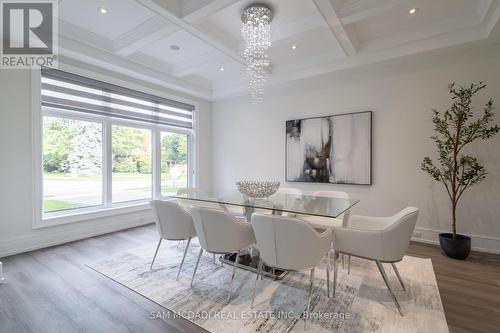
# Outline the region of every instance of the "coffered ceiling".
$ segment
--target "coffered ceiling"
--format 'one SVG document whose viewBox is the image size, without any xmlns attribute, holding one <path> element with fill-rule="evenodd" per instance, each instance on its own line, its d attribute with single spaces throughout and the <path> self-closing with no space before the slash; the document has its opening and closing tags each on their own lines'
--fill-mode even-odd
<svg viewBox="0 0 500 333">
<path fill-rule="evenodd" d="M 245 7 L 256 1 L 240 0 L 60 0 L 60 51 L 61 55 L 130 75 L 206 99 L 213 100 L 247 92 L 247 87 L 241 50 L 241 13 Z M 343 69 L 379 62 L 399 57 L 476 41 L 487 39 L 500 17 L 500 0 L 260 0 L 272 8 L 275 16 L 271 24 L 272 45 L 269 52 L 272 65 L 268 86 L 277 85 L 294 80 Z M 410 9 L 415 9 L 415 14 L 410 14 Z"/>
</svg>

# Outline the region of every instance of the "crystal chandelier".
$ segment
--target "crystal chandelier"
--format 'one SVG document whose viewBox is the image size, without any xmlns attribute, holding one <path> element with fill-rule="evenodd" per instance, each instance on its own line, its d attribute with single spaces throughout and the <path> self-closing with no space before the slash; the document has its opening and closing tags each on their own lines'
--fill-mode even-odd
<svg viewBox="0 0 500 333">
<path fill-rule="evenodd" d="M 265 5 L 261 4 L 252 4 L 243 11 L 241 18 L 243 23 L 242 28 L 242 37 L 244 44 L 244 49 L 243 54 L 246 64 L 246 73 L 249 83 L 251 99 L 254 104 L 262 102 L 264 91 L 263 86 L 267 79 L 267 69 L 270 64 L 268 50 L 271 45 L 270 30 L 270 23 L 273 17 L 271 9 Z"/>
</svg>

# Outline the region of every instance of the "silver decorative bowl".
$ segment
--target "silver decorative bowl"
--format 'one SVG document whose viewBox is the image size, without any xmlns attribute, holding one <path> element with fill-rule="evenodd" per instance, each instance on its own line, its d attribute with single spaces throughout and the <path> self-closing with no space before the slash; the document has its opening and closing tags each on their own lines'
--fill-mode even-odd
<svg viewBox="0 0 500 333">
<path fill-rule="evenodd" d="M 236 184 L 238 190 L 243 194 L 249 197 L 254 198 L 261 198 L 268 197 L 275 193 L 279 189 L 280 183 L 279 181 L 237 181 Z"/>
</svg>

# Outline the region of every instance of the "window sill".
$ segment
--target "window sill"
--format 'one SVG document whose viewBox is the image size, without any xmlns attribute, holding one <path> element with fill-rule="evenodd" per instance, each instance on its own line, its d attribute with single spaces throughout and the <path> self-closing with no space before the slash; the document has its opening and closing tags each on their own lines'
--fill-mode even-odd
<svg viewBox="0 0 500 333">
<path fill-rule="evenodd" d="M 136 203 L 131 204 L 99 209 L 90 211 L 70 212 L 66 214 L 44 217 L 41 219 L 35 219 L 32 229 L 38 229 L 72 223 L 81 222 L 103 218 L 138 212 L 145 211 L 149 211 L 151 208 L 148 202 L 141 201 Z"/>
</svg>

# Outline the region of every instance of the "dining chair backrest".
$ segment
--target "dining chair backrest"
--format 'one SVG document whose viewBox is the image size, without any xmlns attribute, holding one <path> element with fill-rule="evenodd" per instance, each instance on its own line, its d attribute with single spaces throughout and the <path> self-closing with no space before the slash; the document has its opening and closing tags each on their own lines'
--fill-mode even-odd
<svg viewBox="0 0 500 333">
<path fill-rule="evenodd" d="M 341 191 L 317 191 L 313 193 L 313 196 L 316 196 L 333 198 L 350 199 L 350 197 L 348 193 Z M 342 226 L 345 227 L 348 225 L 348 221 L 350 216 L 350 209 L 338 216 L 336 218 L 342 220 Z"/>
<path fill-rule="evenodd" d="M 191 210 L 195 227 L 200 245 L 205 250 L 212 253 L 234 253 L 242 249 L 242 244 L 248 243 L 248 238 L 251 238 L 249 245 L 254 241 L 253 232 L 249 224 L 240 222 L 223 210 L 203 207 L 193 207 Z"/>
<path fill-rule="evenodd" d="M 299 219 L 266 214 L 254 213 L 251 221 L 255 235 L 260 257 L 267 265 L 281 269 L 298 271 L 314 267 L 324 256 L 330 247 L 332 234 L 331 228 L 320 234 L 311 227 L 309 223 Z"/>
<path fill-rule="evenodd" d="M 203 207 L 217 209 L 221 209 L 227 211 L 227 208 L 223 205 L 215 203 L 184 199 L 177 199 L 180 206 L 186 210 L 186 211 L 191 212 L 192 207 Z M 182 188 L 177 190 L 177 195 L 183 195 L 200 194 L 203 192 L 197 188 Z"/>
<path fill-rule="evenodd" d="M 201 191 L 199 189 L 195 188 L 181 188 L 177 190 L 177 194 L 179 195 L 190 194 L 200 193 Z"/>
<path fill-rule="evenodd" d="M 414 229 L 417 221 L 419 210 L 415 207 L 407 207 L 396 214 L 387 218 L 389 222 L 387 228 L 383 232 L 382 243 L 383 243 L 385 259 L 389 261 L 401 260 L 407 252 Z"/>
<path fill-rule="evenodd" d="M 298 196 L 302 195 L 302 191 L 300 189 L 288 187 L 282 187 L 284 188 L 279 188 L 277 192 L 280 193 L 293 195 L 297 195 Z"/>
<path fill-rule="evenodd" d="M 188 213 L 177 204 L 176 200 L 151 200 L 151 204 L 155 223 L 160 234 L 163 239 L 172 240 L 179 240 L 188 239 L 196 236 L 196 233 L 191 215 Z"/>
</svg>

